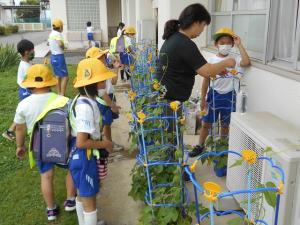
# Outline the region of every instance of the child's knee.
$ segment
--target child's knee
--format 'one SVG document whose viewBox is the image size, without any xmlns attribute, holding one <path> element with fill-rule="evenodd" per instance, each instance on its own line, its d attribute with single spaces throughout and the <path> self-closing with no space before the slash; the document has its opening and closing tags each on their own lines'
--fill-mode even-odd
<svg viewBox="0 0 300 225">
<path fill-rule="evenodd" d="M 203 122 L 202 123 L 202 128 L 206 129 L 210 129 L 211 127 L 211 123 Z"/>
<path fill-rule="evenodd" d="M 54 176 L 54 170 L 53 169 L 49 169 L 49 170 L 41 174 L 42 179 L 45 180 L 52 180 Z"/>
</svg>

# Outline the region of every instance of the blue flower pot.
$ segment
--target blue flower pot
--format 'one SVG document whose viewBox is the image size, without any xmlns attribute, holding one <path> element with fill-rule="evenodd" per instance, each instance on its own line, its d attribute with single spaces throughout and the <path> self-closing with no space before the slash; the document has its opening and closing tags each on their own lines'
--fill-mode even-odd
<svg viewBox="0 0 300 225">
<path fill-rule="evenodd" d="M 217 163 L 219 162 L 215 160 L 213 161 L 214 163 L 214 171 L 217 177 L 223 177 L 227 175 L 227 166 L 221 168 L 217 168 Z"/>
</svg>

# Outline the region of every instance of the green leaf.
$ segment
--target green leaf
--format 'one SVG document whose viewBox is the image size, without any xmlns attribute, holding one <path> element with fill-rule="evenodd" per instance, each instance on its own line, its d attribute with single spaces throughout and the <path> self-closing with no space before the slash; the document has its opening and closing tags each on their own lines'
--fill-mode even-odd
<svg viewBox="0 0 300 225">
<path fill-rule="evenodd" d="M 276 205 L 276 201 L 277 193 L 274 191 L 267 191 L 263 193 L 265 194 L 264 195 L 265 199 L 269 206 L 270 206 L 275 209 Z M 277 186 L 272 182 L 268 182 L 264 185 L 267 187 L 270 187 L 273 188 Z"/>
<path fill-rule="evenodd" d="M 228 168 L 233 168 L 239 166 L 241 166 L 243 164 L 244 160 L 243 159 L 239 159 L 237 160 L 236 160 L 234 164 L 233 164 Z"/>
<path fill-rule="evenodd" d="M 227 222 L 227 225 L 240 225 L 244 224 L 244 219 L 240 217 L 239 217 L 232 219 Z"/>
<path fill-rule="evenodd" d="M 263 153 L 267 153 L 272 152 L 272 148 L 270 147 L 266 147 L 266 149 L 264 149 Z"/>
</svg>

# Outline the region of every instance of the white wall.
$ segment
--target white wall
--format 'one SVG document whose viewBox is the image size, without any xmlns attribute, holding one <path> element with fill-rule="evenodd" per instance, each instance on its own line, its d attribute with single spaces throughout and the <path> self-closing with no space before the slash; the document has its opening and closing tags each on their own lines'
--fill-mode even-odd
<svg viewBox="0 0 300 225">
<path fill-rule="evenodd" d="M 51 0 L 50 3 L 51 16 L 51 20 L 58 18 L 62 20 L 64 24 L 64 30 L 63 32 L 66 38 L 66 33 L 68 29 L 67 17 L 66 0 Z"/>
<path fill-rule="evenodd" d="M 152 0 L 137 0 L 136 3 L 136 24 L 135 26 L 137 31 L 137 35 L 136 36 L 138 41 L 143 40 L 141 39 L 155 40 L 156 38 L 156 22 L 154 18 L 154 11 L 152 3 Z"/>
<path fill-rule="evenodd" d="M 135 26 L 136 24 L 136 4 L 135 0 L 126 0 L 127 4 L 126 7 L 127 5 L 127 20 L 125 24 L 127 26 Z"/>
<path fill-rule="evenodd" d="M 208 5 L 208 0 L 158 0 L 158 25 L 159 23 L 158 35 L 159 41 L 158 45 L 159 49 L 162 46 L 163 42 L 162 38 L 164 27 L 165 22 L 171 19 L 178 19 L 180 14 L 184 8 L 191 4 L 196 3 L 200 3 L 204 5 Z M 199 46 L 204 46 L 206 41 L 206 40 L 204 32 L 201 36 L 193 40 Z"/>
<path fill-rule="evenodd" d="M 100 8 L 100 18 L 101 36 L 101 42 L 103 42 L 106 46 L 108 43 L 108 31 L 107 10 L 107 0 L 100 0 L 99 6 Z"/>
</svg>

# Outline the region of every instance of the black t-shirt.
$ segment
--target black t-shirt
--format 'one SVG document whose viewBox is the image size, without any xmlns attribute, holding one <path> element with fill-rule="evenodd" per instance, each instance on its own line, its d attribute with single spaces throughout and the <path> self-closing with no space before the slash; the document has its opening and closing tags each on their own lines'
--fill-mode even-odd
<svg viewBox="0 0 300 225">
<path fill-rule="evenodd" d="M 198 48 L 195 43 L 182 33 L 178 32 L 167 39 L 164 43 L 160 50 L 158 66 L 157 71 L 157 78 L 167 89 L 167 93 L 165 98 L 172 101 L 177 100 L 182 102 L 188 100 L 191 94 L 194 84 L 195 80 L 196 70 L 206 64 L 207 62 L 200 52 Z"/>
</svg>

